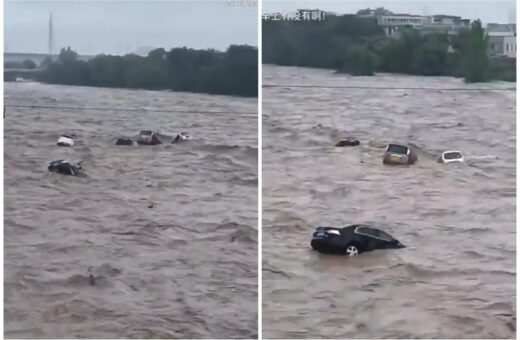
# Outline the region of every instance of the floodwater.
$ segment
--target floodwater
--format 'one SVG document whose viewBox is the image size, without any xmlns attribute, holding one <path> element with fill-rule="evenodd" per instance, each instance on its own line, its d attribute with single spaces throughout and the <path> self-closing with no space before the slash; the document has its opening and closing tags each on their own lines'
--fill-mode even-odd
<svg viewBox="0 0 520 340">
<path fill-rule="evenodd" d="M 5 192 L 4 241 L 4 316 L 5 338 L 257 338 L 257 103 L 256 99 L 181 93 L 46 85 L 35 83 L 5 83 L 5 104 L 74 107 L 139 108 L 188 111 L 188 113 L 71 110 L 7 108 L 4 135 L 4 188 Z M 140 129 L 151 129 L 172 137 L 182 130 L 188 132 L 193 139 L 183 144 L 166 144 L 155 146 L 114 146 L 117 136 L 134 137 Z M 57 159 L 82 160 L 87 177 L 72 177 L 49 173 L 46 164 Z M 55 145 L 61 133 L 75 134 L 77 143 L 73 148 L 60 148 Z M 90 273 L 95 278 L 94 286 L 89 283 Z M 212 114 L 191 111 L 220 111 Z"/>
<path fill-rule="evenodd" d="M 433 91 L 368 89 L 264 87 L 263 95 L 263 336 L 269 338 L 516 338 L 516 307 L 515 181 L 516 141 L 515 91 Z M 325 70 L 264 66 L 263 84 L 445 88 L 482 88 L 501 89 L 515 87 L 510 83 L 476 84 L 468 85 L 457 79 L 445 77 L 422 77 L 399 75 L 379 75 L 372 77 L 352 77 Z M 322 255 L 311 250 L 310 241 L 315 226 L 344 226 L 356 223 L 372 223 L 385 230 L 409 247 L 404 249 L 376 251 L 355 257 Z M 414 165 L 401 167 L 385 166 L 381 162 L 385 146 L 389 142 L 409 143 L 418 150 L 419 161 Z M 462 164 L 438 164 L 435 159 L 440 152 L 451 149 L 460 150 L 467 161 Z M 352 148 L 333 148 L 339 137 L 358 137 L 362 145 Z"/>
</svg>

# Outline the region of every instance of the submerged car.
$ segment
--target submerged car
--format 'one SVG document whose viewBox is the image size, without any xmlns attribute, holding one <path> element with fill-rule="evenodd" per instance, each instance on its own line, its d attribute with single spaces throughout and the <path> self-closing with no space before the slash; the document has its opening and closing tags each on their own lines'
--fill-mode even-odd
<svg viewBox="0 0 520 340">
<path fill-rule="evenodd" d="M 67 135 L 63 135 L 61 136 L 60 136 L 57 142 L 57 145 L 60 146 L 67 147 L 71 147 L 74 145 L 74 141 L 73 137 Z"/>
<path fill-rule="evenodd" d="M 173 144 L 174 143 L 185 141 L 191 139 L 191 137 L 185 132 L 180 132 L 173 140 L 171 143 Z"/>
<path fill-rule="evenodd" d="M 118 138 L 116 142 L 116 145 L 133 145 L 134 143 L 131 139 L 125 138 Z"/>
<path fill-rule="evenodd" d="M 438 161 L 440 163 L 447 163 L 460 162 L 464 162 L 464 158 L 461 152 L 459 151 L 445 151 L 439 156 Z"/>
<path fill-rule="evenodd" d="M 335 145 L 335 147 L 356 146 L 360 145 L 360 141 L 356 139 L 352 138 L 346 138 L 339 140 Z"/>
<path fill-rule="evenodd" d="M 75 163 L 65 160 L 57 160 L 49 163 L 48 167 L 48 171 L 65 175 L 74 176 L 79 176 L 80 174 L 80 169 L 82 169 L 81 165 L 81 161 Z"/>
<path fill-rule="evenodd" d="M 386 164 L 398 165 L 409 164 L 414 164 L 418 159 L 417 155 L 414 150 L 407 146 L 396 144 L 389 144 L 387 147 L 383 157 L 383 163 Z"/>
<path fill-rule="evenodd" d="M 343 228 L 325 227 L 319 227 L 314 231 L 311 242 L 311 248 L 322 253 L 355 256 L 362 253 L 379 249 L 396 249 L 405 247 L 402 243 L 384 231 L 368 225 L 357 224 L 348 226 Z"/>
<path fill-rule="evenodd" d="M 143 145 L 154 145 L 161 144 L 161 141 L 159 140 L 154 132 L 149 130 L 141 130 L 139 134 L 137 141 L 138 144 Z"/>
</svg>

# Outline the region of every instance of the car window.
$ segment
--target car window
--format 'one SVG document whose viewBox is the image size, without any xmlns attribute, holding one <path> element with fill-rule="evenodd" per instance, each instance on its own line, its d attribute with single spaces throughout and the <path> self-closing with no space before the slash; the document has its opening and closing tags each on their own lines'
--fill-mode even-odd
<svg viewBox="0 0 520 340">
<path fill-rule="evenodd" d="M 449 160 L 454 159 L 458 159 L 462 157 L 462 155 L 458 152 L 449 152 L 444 154 L 444 158 Z"/>
<path fill-rule="evenodd" d="M 152 131 L 142 131 L 141 130 L 140 135 L 145 136 L 150 136 L 152 135 Z"/>
<path fill-rule="evenodd" d="M 363 226 L 359 226 L 361 227 L 356 228 L 355 233 L 357 234 L 374 237 L 376 238 L 383 239 L 389 241 L 393 240 L 393 239 L 390 235 L 383 231 L 369 227 Z"/>
<path fill-rule="evenodd" d="M 379 237 L 379 230 L 363 226 L 359 226 L 355 231 L 357 234 L 361 234 L 369 236 Z"/>
<path fill-rule="evenodd" d="M 388 147 L 387 151 L 389 152 L 401 154 L 407 154 L 408 148 L 404 146 L 392 144 L 391 143 Z"/>
<path fill-rule="evenodd" d="M 393 239 L 393 237 L 388 234 L 387 233 L 383 231 L 379 231 L 379 237 L 388 241 L 392 241 Z"/>
</svg>

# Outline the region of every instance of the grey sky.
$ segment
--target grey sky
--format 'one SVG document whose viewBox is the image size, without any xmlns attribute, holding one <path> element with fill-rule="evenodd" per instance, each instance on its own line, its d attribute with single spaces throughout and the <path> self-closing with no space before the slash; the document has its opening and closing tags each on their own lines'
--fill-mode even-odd
<svg viewBox="0 0 520 340">
<path fill-rule="evenodd" d="M 163 47 L 167 49 L 183 46 L 195 48 L 212 48 L 224 50 L 231 44 L 247 44 L 257 46 L 257 6 L 230 5 L 227 0 L 199 1 L 152 1 L 148 0 L 134 1 L 35 1 L 7 0 L 4 4 L 4 47 L 10 52 L 25 52 L 48 53 L 48 30 L 49 12 L 53 12 L 54 37 L 54 49 L 57 50 L 61 47 L 68 46 L 82 54 L 121 54 L 134 52 L 141 47 Z"/>
<path fill-rule="evenodd" d="M 382 1 L 349 1 L 351 0 L 325 1 L 312 0 L 306 1 L 297 1 L 263 0 L 263 12 L 291 12 L 297 9 L 313 9 L 317 8 L 328 11 L 336 12 L 339 14 L 356 13 L 358 9 L 384 7 L 396 13 L 405 13 L 425 15 L 441 14 L 462 16 L 464 18 L 476 20 L 480 18 L 483 23 L 495 22 L 502 23 L 507 23 L 511 20 L 516 23 L 516 6 L 515 1 L 487 1 L 469 0 L 449 1 L 445 0 L 427 1 L 394 1 L 390 0 Z"/>
</svg>

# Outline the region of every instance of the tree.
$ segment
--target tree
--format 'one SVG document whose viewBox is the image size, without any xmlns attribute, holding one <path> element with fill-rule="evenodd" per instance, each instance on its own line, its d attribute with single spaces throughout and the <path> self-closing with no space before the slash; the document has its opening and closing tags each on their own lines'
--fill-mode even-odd
<svg viewBox="0 0 520 340">
<path fill-rule="evenodd" d="M 66 63 L 73 62 L 77 61 L 77 56 L 78 54 L 69 47 L 67 47 L 67 49 L 62 48 L 59 55 L 59 61 L 63 63 Z"/>
<path fill-rule="evenodd" d="M 37 65 L 36 64 L 33 60 L 27 59 L 22 62 L 23 67 L 27 69 L 35 69 Z"/>
<path fill-rule="evenodd" d="M 40 67 L 43 68 L 48 68 L 49 66 L 52 62 L 52 61 L 51 57 L 47 57 L 40 63 Z"/>
<path fill-rule="evenodd" d="M 341 72 L 345 72 L 355 76 L 366 75 L 374 75 L 377 65 L 378 60 L 376 54 L 369 50 L 364 46 L 358 45 L 354 45 L 349 47 L 345 56 L 345 58 L 339 70 Z"/>
<path fill-rule="evenodd" d="M 469 83 L 489 81 L 489 64 L 487 52 L 487 42 L 480 20 L 475 20 L 472 24 L 471 30 L 469 34 L 469 39 L 464 49 L 462 61 L 463 60 L 465 66 L 464 71 L 464 80 Z"/>
<path fill-rule="evenodd" d="M 162 61 L 166 59 L 166 52 L 164 48 L 156 48 L 158 49 L 151 50 L 148 54 L 148 58 L 153 59 L 157 61 Z"/>
<path fill-rule="evenodd" d="M 50 83 L 62 84 L 152 89 L 170 89 L 180 91 L 200 92 L 246 96 L 257 96 L 258 72 L 257 62 L 258 58 L 257 48 L 245 45 L 239 46 L 230 46 L 225 53 L 213 50 L 199 50 L 184 48 L 176 48 L 167 52 L 161 48 L 153 50 L 145 57 L 132 54 L 122 56 L 99 55 L 87 61 L 77 61 L 77 53 L 69 48 L 61 50 L 58 62 L 51 62 L 42 74 L 43 81 Z"/>
<path fill-rule="evenodd" d="M 434 76 L 444 75 L 448 71 L 447 62 L 448 46 L 447 42 L 442 41 L 442 39 L 439 35 L 433 34 L 422 38 L 421 42 L 413 49 L 410 68 L 411 73 L 416 74 Z"/>
</svg>

